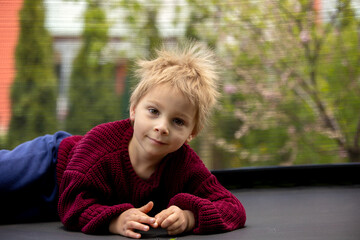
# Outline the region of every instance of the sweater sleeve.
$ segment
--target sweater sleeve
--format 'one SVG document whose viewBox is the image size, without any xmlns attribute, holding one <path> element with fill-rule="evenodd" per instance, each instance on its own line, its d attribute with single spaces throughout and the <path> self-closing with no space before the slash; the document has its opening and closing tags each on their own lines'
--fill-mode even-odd
<svg viewBox="0 0 360 240">
<path fill-rule="evenodd" d="M 120 143 L 124 137 L 124 133 L 117 133 L 118 129 L 124 128 L 119 124 L 124 124 L 124 122 L 99 125 L 87 133 L 76 145 L 73 151 L 68 155 L 69 161 L 61 168 L 66 168 L 58 172 L 59 182 L 59 196 L 58 211 L 61 221 L 67 229 L 89 233 L 93 233 L 108 232 L 108 227 L 110 222 L 114 217 L 118 216 L 127 209 L 133 208 L 132 204 L 122 202 L 114 197 L 113 177 L 112 172 L 114 162 L 114 158 L 112 154 L 116 152 Z"/>
<path fill-rule="evenodd" d="M 85 233 L 102 233 L 107 232 L 110 221 L 115 217 L 120 215 L 124 211 L 133 207 L 133 205 L 126 203 L 114 205 L 108 204 L 110 186 L 106 185 L 100 171 L 94 171 L 92 168 L 88 173 L 84 174 L 76 171 L 65 171 L 63 177 L 60 189 L 60 195 L 58 208 L 60 218 L 65 227 L 70 230 L 81 231 Z"/>
<path fill-rule="evenodd" d="M 246 216 L 245 209 L 239 200 L 229 191 L 220 184 L 215 176 L 211 174 L 198 157 L 191 160 L 196 164 L 191 164 L 186 167 L 188 169 L 192 169 L 186 183 L 191 186 L 187 192 L 179 193 L 170 199 L 169 206 L 175 205 L 184 210 L 189 210 L 193 212 L 195 217 L 195 226 L 192 233 L 201 234 L 234 230 L 245 226 Z"/>
</svg>

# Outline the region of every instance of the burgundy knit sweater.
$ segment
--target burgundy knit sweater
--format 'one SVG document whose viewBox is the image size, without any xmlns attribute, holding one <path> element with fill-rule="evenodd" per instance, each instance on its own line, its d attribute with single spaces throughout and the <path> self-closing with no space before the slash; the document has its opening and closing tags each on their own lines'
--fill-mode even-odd
<svg viewBox="0 0 360 240">
<path fill-rule="evenodd" d="M 245 225 L 246 218 L 245 211 L 239 200 L 221 185 L 217 180 L 215 176 L 211 174 L 193 150 L 186 143 L 177 151 L 167 155 L 160 164 L 157 169 L 147 181 L 138 177 L 131 164 L 128 152 L 128 146 L 133 134 L 133 129 L 129 119 L 120 121 L 102 124 L 94 128 L 84 136 L 74 136 L 66 138 L 61 142 L 58 153 L 57 175 L 59 186 L 59 202 L 58 209 L 61 220 L 67 229 L 89 233 L 107 232 L 111 219 L 118 216 L 127 209 L 141 207 L 151 200 L 154 204 L 154 208 L 149 215 L 153 215 L 170 206 L 175 205 L 184 210 L 191 210 L 194 214 L 196 223 L 192 233 L 205 233 L 234 230 Z"/>
</svg>

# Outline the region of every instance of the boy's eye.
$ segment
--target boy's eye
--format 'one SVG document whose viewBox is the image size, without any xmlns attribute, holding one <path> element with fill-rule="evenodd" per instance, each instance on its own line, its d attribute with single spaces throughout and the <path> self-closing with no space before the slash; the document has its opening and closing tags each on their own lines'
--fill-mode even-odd
<svg viewBox="0 0 360 240">
<path fill-rule="evenodd" d="M 154 108 L 150 108 L 148 109 L 149 113 L 150 113 L 154 115 L 158 115 L 159 113 L 160 112 L 156 109 Z"/>
<path fill-rule="evenodd" d="M 182 119 L 176 118 L 173 120 L 176 125 L 183 126 L 185 123 Z"/>
</svg>

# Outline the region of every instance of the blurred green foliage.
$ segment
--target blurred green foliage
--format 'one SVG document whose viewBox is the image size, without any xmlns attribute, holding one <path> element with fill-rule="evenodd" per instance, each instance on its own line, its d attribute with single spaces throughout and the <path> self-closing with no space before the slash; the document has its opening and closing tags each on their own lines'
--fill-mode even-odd
<svg viewBox="0 0 360 240">
<path fill-rule="evenodd" d="M 214 116 L 213 137 L 208 141 L 216 150 L 211 161 L 215 167 L 222 164 L 214 163 L 220 159 L 223 165 L 219 168 L 250 166 L 308 164 L 347 162 L 360 161 L 359 139 L 360 135 L 360 116 L 359 112 L 360 96 L 360 39 L 359 20 L 354 11 L 351 0 L 338 0 L 331 11 L 317 12 L 313 1 L 282 0 L 278 1 L 263 1 L 261 5 L 251 1 L 212 1 L 209 5 L 197 0 L 189 0 L 192 12 L 198 16 L 198 20 L 191 28 L 201 40 L 210 42 L 216 49 L 221 59 L 223 70 L 223 86 L 224 94 L 218 113 Z M 325 18 L 322 13 L 328 14 Z"/>
<path fill-rule="evenodd" d="M 108 41 L 109 24 L 107 22 L 105 11 L 101 7 L 101 1 L 93 0 L 88 2 L 84 17 L 83 42 L 80 50 L 73 63 L 73 67 L 71 77 L 69 91 L 69 112 L 66 121 L 66 130 L 71 133 L 80 135 L 84 134 L 95 126 L 105 122 L 114 121 L 119 119 L 121 114 L 120 106 L 121 102 L 121 98 L 115 93 L 115 64 L 108 59 L 105 51 Z"/>
<path fill-rule="evenodd" d="M 164 3 L 158 0 L 144 1 L 113 0 L 105 1 L 87 0 L 88 5 L 84 20 L 83 45 L 74 63 L 70 89 L 70 112 L 66 122 L 67 130 L 75 134 L 82 134 L 97 124 L 122 118 L 126 115 L 130 87 L 134 84 L 132 72 L 133 60 L 129 61 L 130 70 L 127 77 L 125 94 L 117 97 L 114 92 L 114 62 L 106 58 L 105 52 L 108 41 L 109 24 L 106 20 L 105 2 L 116 8 L 125 10 L 123 15 L 119 16 L 129 29 L 129 36 L 121 36 L 127 41 L 144 57 L 151 56 L 155 48 L 162 43 L 192 39 L 205 42 L 214 49 L 219 57 L 219 66 L 223 96 L 212 120 L 212 124 L 191 144 L 209 168 L 229 168 L 249 166 L 308 164 L 348 162 L 360 161 L 360 50 L 360 19 L 356 14 L 352 0 L 337 0 L 329 11 L 317 11 L 312 0 L 297 0 L 261 1 L 246 1 L 216 0 L 209 1 L 187 0 L 187 6 L 181 3 L 173 6 L 176 19 L 173 19 L 174 26 L 182 22 L 186 25 L 183 36 L 175 36 L 170 40 L 161 34 L 158 13 Z M 26 111 L 20 110 L 22 118 L 26 115 Z M 14 108 L 20 108 L 21 104 L 17 103 Z M 17 85 L 23 88 L 28 85 L 23 84 Z M 39 125 L 33 122 L 28 124 Z"/>
<path fill-rule="evenodd" d="M 11 116 L 9 131 L 7 135 L 7 147 L 12 148 L 21 143 L 47 133 L 51 133 L 57 130 L 56 109 L 56 100 L 57 82 L 55 77 L 54 70 L 52 43 L 52 39 L 44 25 L 44 18 L 45 10 L 42 0 L 24 0 L 23 6 L 20 12 L 20 30 L 19 37 L 16 49 L 16 76 L 11 91 L 12 118 Z"/>
</svg>

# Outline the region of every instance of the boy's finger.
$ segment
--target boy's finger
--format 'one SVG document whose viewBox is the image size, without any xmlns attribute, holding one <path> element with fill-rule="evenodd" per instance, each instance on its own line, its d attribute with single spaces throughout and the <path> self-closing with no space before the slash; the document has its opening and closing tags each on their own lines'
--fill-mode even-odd
<svg viewBox="0 0 360 240">
<path fill-rule="evenodd" d="M 184 232 L 180 227 L 179 228 L 172 230 L 168 230 L 167 233 L 168 231 L 168 235 L 176 235 Z"/>
<path fill-rule="evenodd" d="M 151 200 L 150 202 L 143 206 L 137 209 L 140 211 L 144 213 L 146 213 L 150 212 L 154 205 L 154 204 Z"/>
<path fill-rule="evenodd" d="M 182 227 L 184 231 L 185 229 L 185 224 L 184 226 L 181 222 L 177 221 L 167 227 L 166 229 L 171 232 L 171 231 L 175 231 L 179 229 L 182 229 Z"/>
<path fill-rule="evenodd" d="M 134 231 L 127 229 L 129 230 L 126 230 L 124 235 L 127 237 L 131 238 L 135 238 L 137 239 L 141 238 L 141 234 L 137 233 L 134 232 Z"/>
<path fill-rule="evenodd" d="M 149 230 L 149 226 L 143 224 L 135 221 L 130 222 L 127 226 L 128 230 L 132 230 L 130 231 L 134 230 L 147 231 Z"/>
<path fill-rule="evenodd" d="M 143 216 L 140 216 L 137 218 L 136 219 L 137 222 L 143 223 L 151 225 L 154 225 L 156 223 L 156 219 L 148 216 L 144 214 Z"/>
<path fill-rule="evenodd" d="M 184 223 L 178 222 L 176 222 L 170 226 L 167 228 L 166 228 L 169 235 L 174 235 L 182 233 L 186 230 L 186 225 Z"/>
<path fill-rule="evenodd" d="M 170 215 L 162 222 L 161 226 L 162 228 L 166 228 L 166 229 L 175 223 L 179 218 L 180 217 L 176 214 L 172 214 Z"/>
<path fill-rule="evenodd" d="M 155 221 L 152 225 L 151 223 L 150 226 L 154 228 L 158 228 L 159 224 Z"/>
<path fill-rule="evenodd" d="M 159 213 L 155 216 L 156 221 L 159 225 L 160 227 L 161 225 L 166 218 L 167 218 L 170 213 L 167 209 L 165 210 L 164 210 Z"/>
</svg>

